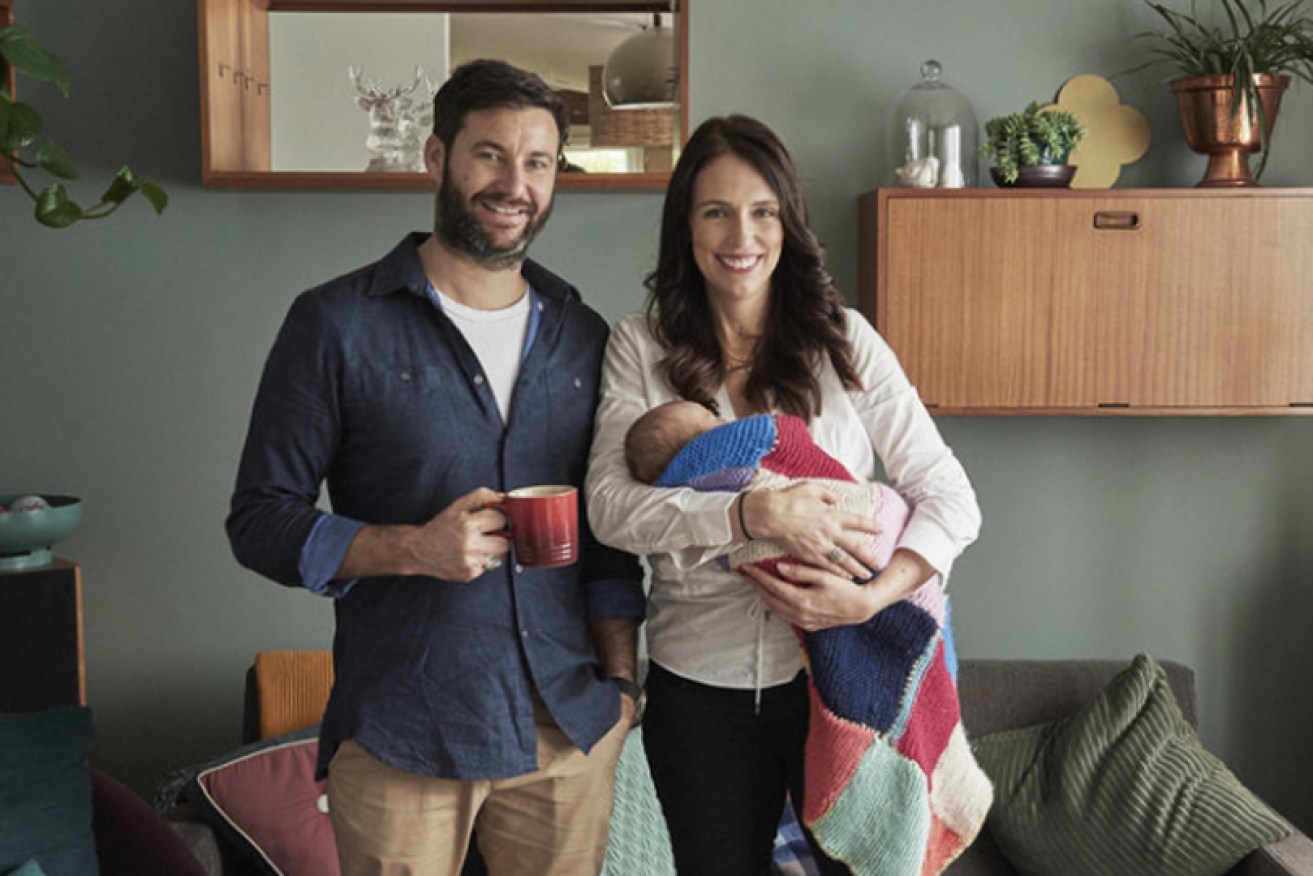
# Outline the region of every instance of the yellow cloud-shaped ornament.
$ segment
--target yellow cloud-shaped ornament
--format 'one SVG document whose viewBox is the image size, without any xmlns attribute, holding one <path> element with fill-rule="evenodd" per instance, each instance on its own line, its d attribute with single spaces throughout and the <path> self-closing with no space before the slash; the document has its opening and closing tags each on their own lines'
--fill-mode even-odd
<svg viewBox="0 0 1313 876">
<path fill-rule="evenodd" d="M 1121 103 L 1116 90 L 1107 79 L 1093 74 L 1081 74 L 1067 81 L 1059 91 L 1056 103 L 1044 108 L 1066 110 L 1076 115 L 1088 130 L 1088 137 L 1069 155 L 1068 162 L 1078 167 L 1070 185 L 1075 188 L 1110 188 L 1116 181 L 1123 165 L 1132 163 L 1144 155 L 1150 143 L 1150 128 L 1146 118 L 1138 109 Z"/>
</svg>

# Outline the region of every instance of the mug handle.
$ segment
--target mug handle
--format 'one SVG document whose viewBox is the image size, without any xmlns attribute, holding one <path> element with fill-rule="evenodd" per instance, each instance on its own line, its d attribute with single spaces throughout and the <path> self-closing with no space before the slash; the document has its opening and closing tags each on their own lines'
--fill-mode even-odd
<svg viewBox="0 0 1313 876">
<path fill-rule="evenodd" d="M 503 500 L 491 503 L 483 507 L 494 509 L 502 513 L 504 518 L 504 527 L 486 534 L 493 535 L 501 535 L 509 538 L 512 534 L 511 517 L 507 507 L 507 501 Z"/>
</svg>

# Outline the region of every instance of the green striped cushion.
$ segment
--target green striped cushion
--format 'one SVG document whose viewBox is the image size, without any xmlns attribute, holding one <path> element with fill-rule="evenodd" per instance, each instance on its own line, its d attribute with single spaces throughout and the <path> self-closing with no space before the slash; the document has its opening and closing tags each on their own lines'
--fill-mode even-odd
<svg viewBox="0 0 1313 876">
<path fill-rule="evenodd" d="M 1218 759 L 1206 751 L 1174 700 L 1164 670 L 1143 653 L 1079 712 L 1067 720 L 984 736 L 973 743 L 979 763 L 995 784 L 995 801 L 987 825 L 1004 854 L 1025 876 L 1126 876 L 1133 873 L 1161 876 L 1221 876 L 1255 848 L 1288 836 L 1290 828 L 1251 793 Z"/>
</svg>

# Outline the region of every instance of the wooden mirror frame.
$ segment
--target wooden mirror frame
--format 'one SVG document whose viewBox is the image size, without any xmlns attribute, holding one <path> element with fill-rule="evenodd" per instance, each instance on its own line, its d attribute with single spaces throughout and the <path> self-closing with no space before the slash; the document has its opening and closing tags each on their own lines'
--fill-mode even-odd
<svg viewBox="0 0 1313 876">
<path fill-rule="evenodd" d="M 257 169 L 261 163 L 268 165 L 270 121 L 267 98 L 269 74 L 268 13 L 273 12 L 516 12 L 651 11 L 651 1 L 623 0 L 422 0 L 198 0 L 202 181 L 206 187 L 253 189 L 432 190 L 432 181 L 423 173 L 280 171 Z M 556 190 L 664 190 L 669 180 L 669 172 L 597 173 L 562 172 L 557 176 Z M 688 134 L 688 0 L 677 0 L 678 42 L 677 145 L 682 145 Z M 257 100 L 242 100 L 253 88 Z M 235 88 L 233 82 L 240 78 L 243 88 Z M 218 169 L 235 165 L 249 169 Z"/>
</svg>

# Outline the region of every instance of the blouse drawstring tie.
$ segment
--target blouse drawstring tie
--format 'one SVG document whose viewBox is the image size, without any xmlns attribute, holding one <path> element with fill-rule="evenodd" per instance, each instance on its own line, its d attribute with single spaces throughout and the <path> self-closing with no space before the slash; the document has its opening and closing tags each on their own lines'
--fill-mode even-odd
<svg viewBox="0 0 1313 876">
<path fill-rule="evenodd" d="M 759 595 L 755 594 L 747 612 L 749 619 L 756 621 L 756 642 L 754 676 L 754 715 L 760 715 L 761 711 L 762 689 L 762 679 L 764 663 L 764 635 L 766 621 L 770 613 Z"/>
</svg>

